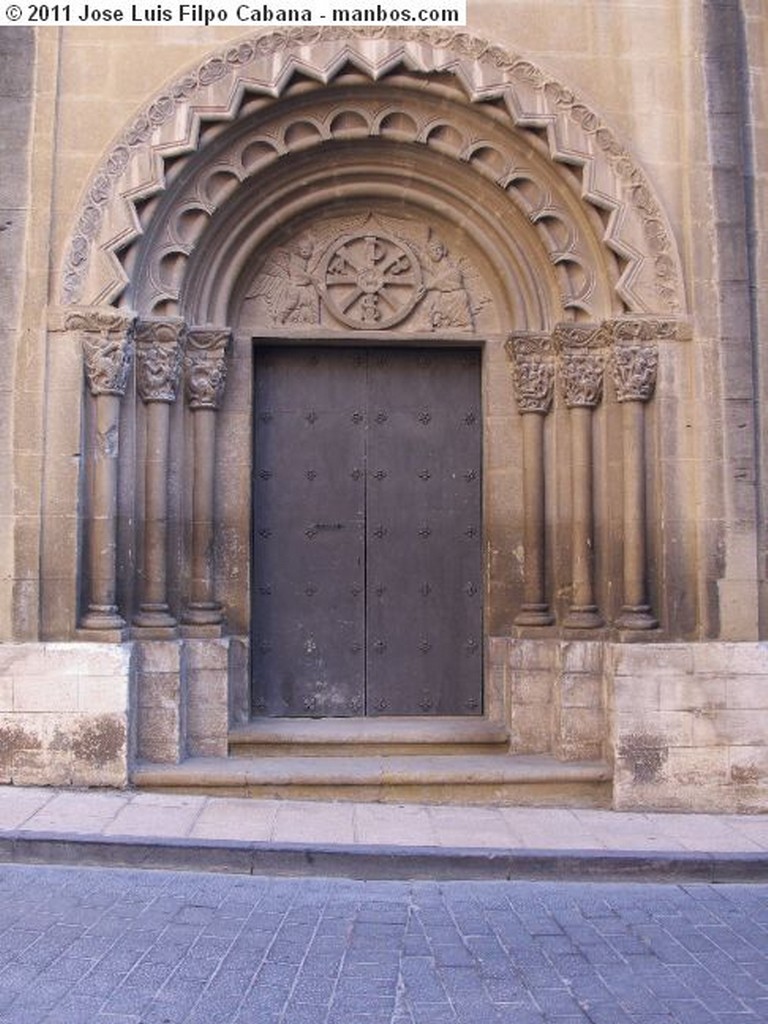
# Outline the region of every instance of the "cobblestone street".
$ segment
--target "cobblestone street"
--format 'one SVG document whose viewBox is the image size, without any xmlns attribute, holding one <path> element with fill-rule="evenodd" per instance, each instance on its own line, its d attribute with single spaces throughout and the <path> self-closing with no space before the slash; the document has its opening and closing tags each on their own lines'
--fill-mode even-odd
<svg viewBox="0 0 768 1024">
<path fill-rule="evenodd" d="M 768 1020 L 768 887 L 757 885 L 562 884 L 509 882 L 366 882 L 318 879 L 284 879 L 124 870 L 5 866 L 0 869 L 0 1021 L 4 1024 L 473 1024 L 715 1024 Z"/>
</svg>

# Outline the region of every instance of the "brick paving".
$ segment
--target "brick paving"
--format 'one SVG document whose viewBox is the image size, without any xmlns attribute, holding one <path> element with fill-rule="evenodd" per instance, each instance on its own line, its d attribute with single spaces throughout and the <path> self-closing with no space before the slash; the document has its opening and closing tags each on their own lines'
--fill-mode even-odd
<svg viewBox="0 0 768 1024">
<path fill-rule="evenodd" d="M 24 865 L 0 867 L 0 1024 L 503 1024 L 745 1024 L 768 1021 L 768 886 L 507 882 L 370 882 L 315 878 L 295 879 Z"/>
</svg>

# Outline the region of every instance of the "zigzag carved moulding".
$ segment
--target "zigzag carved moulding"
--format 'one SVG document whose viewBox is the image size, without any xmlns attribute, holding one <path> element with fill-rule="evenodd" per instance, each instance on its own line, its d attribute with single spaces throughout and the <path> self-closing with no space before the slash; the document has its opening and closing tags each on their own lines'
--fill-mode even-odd
<svg viewBox="0 0 768 1024">
<path fill-rule="evenodd" d="M 296 72 L 325 85 L 351 64 L 375 82 L 396 70 L 454 75 L 471 104 L 502 100 L 511 128 L 544 132 L 550 161 L 579 167 L 581 200 L 609 214 L 602 241 L 621 258 L 624 268 L 616 289 L 627 310 L 678 314 L 685 311 L 679 258 L 669 224 L 641 168 L 600 117 L 566 88 L 534 64 L 470 34 L 436 30 L 308 28 L 267 33 L 239 42 L 179 78 L 146 107 L 119 139 L 88 186 L 63 268 L 62 296 L 64 303 L 113 303 L 126 285 L 127 276 L 116 254 L 141 233 L 134 203 L 165 189 L 163 156 L 193 152 L 199 145 L 202 123 L 233 121 L 247 93 L 278 99 Z"/>
</svg>

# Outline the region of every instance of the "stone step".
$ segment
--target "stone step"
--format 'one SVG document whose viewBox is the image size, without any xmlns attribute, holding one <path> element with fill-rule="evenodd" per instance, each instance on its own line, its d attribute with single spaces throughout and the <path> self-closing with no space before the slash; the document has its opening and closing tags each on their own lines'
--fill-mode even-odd
<svg viewBox="0 0 768 1024">
<path fill-rule="evenodd" d="M 492 754 L 454 755 L 381 756 L 278 756 L 262 758 L 190 758 L 177 765 L 137 764 L 132 773 L 132 783 L 143 790 L 261 798 L 282 798 L 404 803 L 607 807 L 611 806 L 611 768 L 603 762 L 560 762 L 548 756 L 515 756 Z"/>
<path fill-rule="evenodd" d="M 232 729 L 229 735 L 229 750 L 231 755 L 238 757 L 324 756 L 387 756 L 403 754 L 506 754 L 509 746 L 509 731 L 504 725 L 481 718 L 465 717 L 426 718 L 422 717 L 382 717 L 378 718 L 321 719 L 273 718 L 258 719 Z"/>
</svg>

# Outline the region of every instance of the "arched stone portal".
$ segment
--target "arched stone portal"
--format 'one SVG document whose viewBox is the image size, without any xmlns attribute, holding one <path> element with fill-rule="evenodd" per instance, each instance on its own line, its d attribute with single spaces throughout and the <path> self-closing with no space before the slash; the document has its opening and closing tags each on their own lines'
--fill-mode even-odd
<svg viewBox="0 0 768 1024">
<path fill-rule="evenodd" d="M 466 580 L 482 603 L 479 633 L 464 639 L 486 655 L 478 704 L 487 719 L 512 730 L 512 751 L 599 762 L 609 754 L 598 639 L 684 636 L 692 626 L 685 599 L 691 568 L 666 546 L 661 527 L 670 471 L 660 456 L 657 381 L 683 364 L 685 300 L 674 239 L 648 181 L 610 129 L 570 91 L 530 63 L 465 34 L 317 30 L 262 35 L 230 48 L 178 79 L 149 105 L 115 145 L 89 187 L 62 275 L 63 327 L 82 344 L 89 387 L 86 535 L 81 561 L 81 636 L 138 642 L 148 667 L 168 654 L 176 710 L 160 729 L 157 710 L 169 700 L 138 695 L 139 758 L 157 763 L 192 754 L 226 754 L 228 727 L 249 720 L 253 709 L 243 668 L 259 576 L 251 561 L 260 523 L 254 463 L 254 420 L 267 414 L 254 390 L 254 354 L 267 346 L 297 347 L 316 357 L 339 347 L 360 352 L 473 353 L 478 365 L 479 464 L 468 468 L 483 517 L 465 525 L 477 538 L 477 580 Z M 577 702 L 558 692 L 557 671 L 572 640 L 586 669 Z M 674 405 L 667 402 L 666 440 L 682 427 Z M 423 651 L 448 642 L 438 634 L 420 639 Z M 440 451 L 456 447 L 446 420 Z M 429 697 L 421 710 L 440 715 L 442 703 Z M 437 563 L 451 561 L 447 539 Z M 511 670 L 526 657 L 528 674 Z"/>
</svg>

